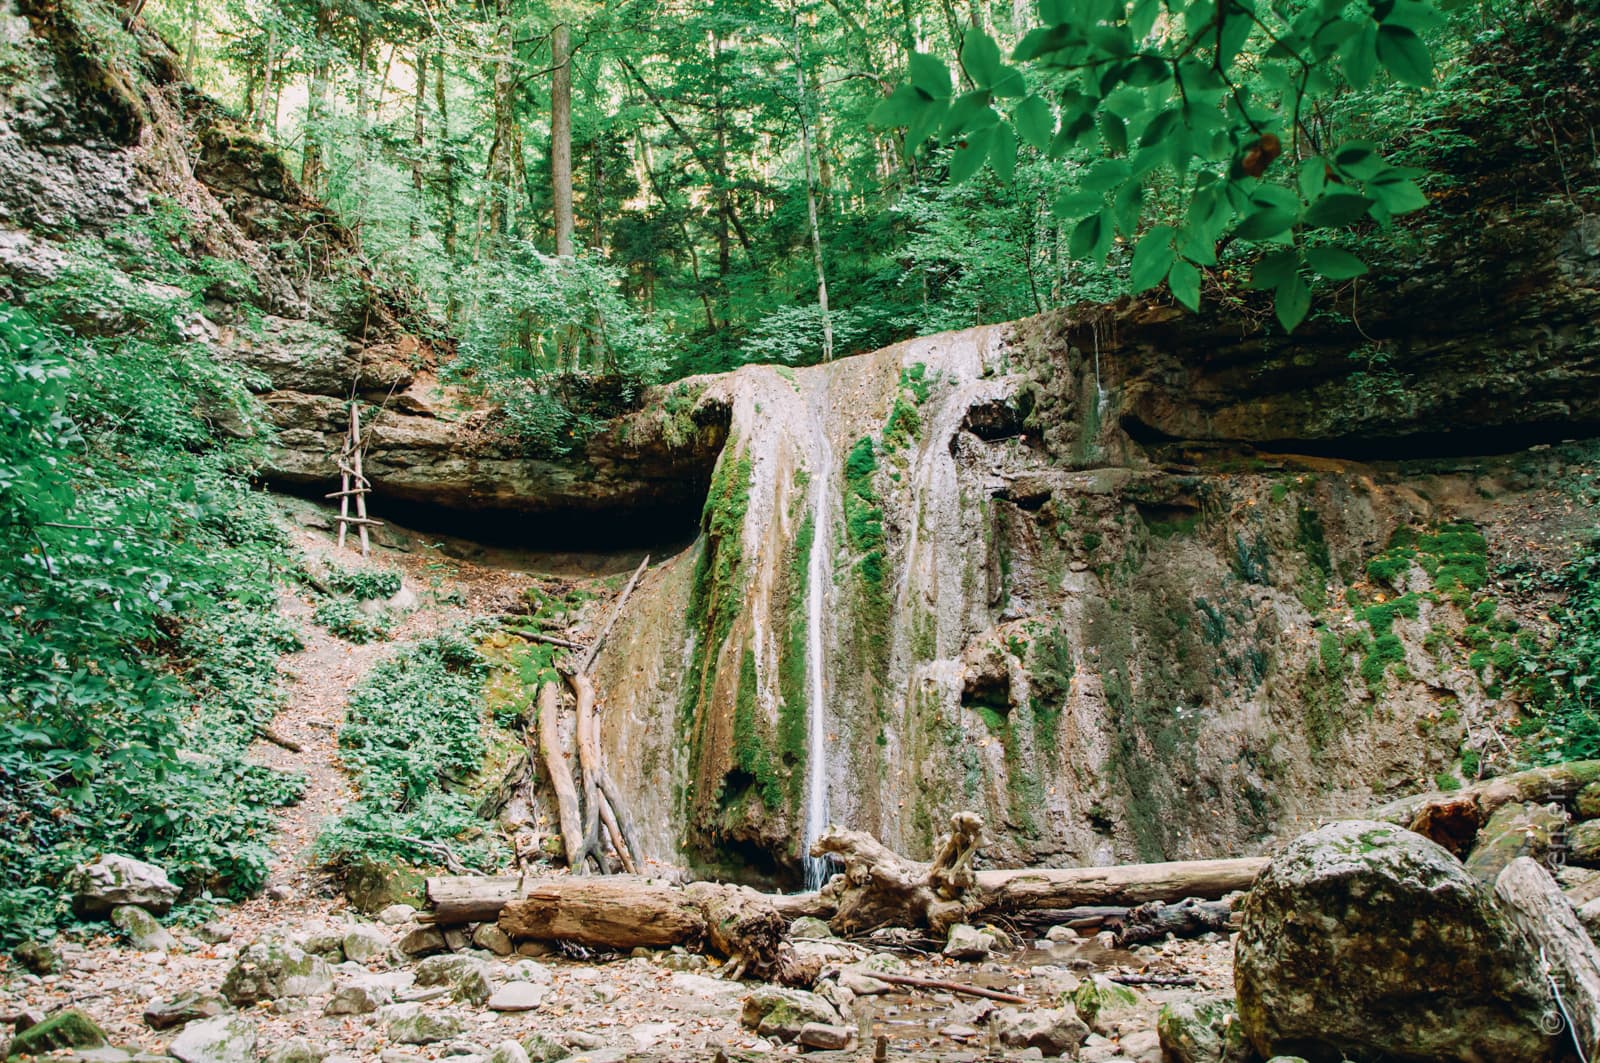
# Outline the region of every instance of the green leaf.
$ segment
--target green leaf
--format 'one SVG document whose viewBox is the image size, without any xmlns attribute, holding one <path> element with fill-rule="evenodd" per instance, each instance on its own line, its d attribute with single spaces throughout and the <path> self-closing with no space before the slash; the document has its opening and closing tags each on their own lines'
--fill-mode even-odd
<svg viewBox="0 0 1600 1063">
<path fill-rule="evenodd" d="M 951 95 L 951 81 L 950 72 L 946 64 L 934 56 L 923 53 L 913 53 L 909 60 L 909 71 L 911 83 L 929 97 L 936 100 L 948 99 Z"/>
<path fill-rule="evenodd" d="M 909 125 L 921 114 L 929 98 L 909 84 L 900 84 L 890 96 L 880 101 L 868 116 L 868 124 L 879 129 L 904 127 Z"/>
<path fill-rule="evenodd" d="M 1173 264 L 1167 278 L 1169 287 L 1174 297 L 1183 305 L 1192 311 L 1199 311 L 1201 272 L 1193 265 L 1179 258 Z"/>
<path fill-rule="evenodd" d="M 1137 230 L 1142 211 L 1144 196 L 1144 188 L 1141 182 L 1134 180 L 1128 180 L 1114 197 L 1113 206 L 1118 230 L 1126 237 L 1131 239 Z"/>
<path fill-rule="evenodd" d="M 1062 25 L 1051 25 L 1033 29 L 1026 34 L 1013 52 L 1012 59 L 1019 62 L 1028 62 L 1059 51 L 1067 47 L 1072 39 L 1070 27 Z"/>
<path fill-rule="evenodd" d="M 1224 20 L 1220 36 L 1218 55 L 1218 65 L 1224 70 L 1231 65 L 1245 44 L 1254 26 L 1253 21 L 1246 12 L 1239 10 L 1235 4 L 1225 2 Z"/>
<path fill-rule="evenodd" d="M 1378 59 L 1397 80 L 1405 84 L 1427 87 L 1433 83 L 1433 69 L 1432 58 L 1426 46 L 1411 28 L 1387 23 L 1379 28 L 1376 47 Z"/>
<path fill-rule="evenodd" d="M 1359 33 L 1346 40 L 1339 50 L 1345 75 L 1354 88 L 1363 89 L 1370 83 L 1376 70 L 1378 59 L 1377 52 L 1378 26 L 1369 22 Z"/>
<path fill-rule="evenodd" d="M 990 88 L 999 80 L 1003 69 L 999 48 L 992 38 L 974 26 L 966 31 L 960 53 L 961 64 L 976 86 L 985 89 Z"/>
<path fill-rule="evenodd" d="M 1348 225 L 1366 216 L 1372 200 L 1365 196 L 1345 191 L 1330 191 L 1308 207 L 1303 217 L 1305 224 L 1312 227 L 1338 227 Z"/>
<path fill-rule="evenodd" d="M 1327 184 L 1327 163 L 1319 156 L 1314 156 L 1305 160 L 1298 169 L 1297 180 L 1299 192 L 1302 198 L 1309 202 L 1314 201 L 1323 194 Z"/>
<path fill-rule="evenodd" d="M 1283 283 L 1296 274 L 1300 264 L 1298 253 L 1292 249 L 1274 252 L 1264 256 L 1256 263 L 1248 286 L 1254 290 L 1266 290 L 1280 287 Z"/>
<path fill-rule="evenodd" d="M 1047 102 L 1037 95 L 1031 95 L 1022 99 L 1012 110 L 1012 117 L 1018 136 L 1026 143 L 1039 150 L 1046 150 L 1054 130 L 1054 120 Z"/>
<path fill-rule="evenodd" d="M 1367 183 L 1366 187 L 1389 214 L 1396 215 L 1410 212 L 1426 207 L 1428 202 L 1425 196 L 1413 181 L 1399 176 L 1391 180 L 1375 179 Z"/>
<path fill-rule="evenodd" d="M 1089 259 L 1094 256 L 1095 248 L 1102 243 L 1102 236 L 1105 226 L 1105 214 L 1100 212 L 1083 219 L 1074 229 L 1069 240 L 1069 255 L 1075 259 Z"/>
<path fill-rule="evenodd" d="M 1015 172 L 1017 157 L 1017 138 L 1011 127 L 1006 124 L 1000 124 L 993 129 L 993 143 L 990 153 L 990 165 L 1001 181 L 1008 183 L 1012 181 Z"/>
<path fill-rule="evenodd" d="M 952 184 L 959 184 L 974 175 L 982 165 L 989 152 L 993 136 L 993 129 L 981 129 L 969 133 L 963 142 L 958 144 L 952 154 L 949 166 L 949 179 Z"/>
<path fill-rule="evenodd" d="M 1330 280 L 1344 280 L 1363 275 L 1368 272 L 1368 267 L 1356 256 L 1339 248 L 1326 246 L 1309 248 L 1306 252 L 1306 261 L 1310 268 L 1318 274 Z"/>
<path fill-rule="evenodd" d="M 1080 218 L 1091 212 L 1098 212 L 1104 205 L 1103 194 L 1072 190 L 1063 193 L 1055 199 L 1052 208 L 1056 217 L 1065 220 Z"/>
<path fill-rule="evenodd" d="M 1130 289 L 1136 294 L 1159 285 L 1176 259 L 1172 244 L 1175 231 L 1167 225 L 1154 226 L 1139 240 L 1134 253 L 1130 270 Z"/>
<path fill-rule="evenodd" d="M 1124 159 L 1101 159 L 1088 169 L 1078 181 L 1079 188 L 1087 192 L 1103 193 L 1118 186 L 1129 176 L 1131 169 L 1129 162 Z"/>
<path fill-rule="evenodd" d="M 1126 126 L 1121 118 L 1107 110 L 1102 110 L 1099 116 L 1099 128 L 1108 151 L 1114 154 L 1126 154 L 1128 143 Z"/>
<path fill-rule="evenodd" d="M 1289 230 L 1295 223 L 1297 212 L 1283 207 L 1253 205 L 1249 213 L 1235 226 L 1234 235 L 1240 239 L 1256 241 L 1265 240 L 1275 237 Z"/>
<path fill-rule="evenodd" d="M 985 115 L 994 116 L 989 106 L 991 96 L 987 90 L 982 89 L 960 95 L 950 107 L 943 126 L 943 136 L 948 137 L 954 136 L 970 128 L 982 128 L 994 123 L 985 119 Z"/>
<path fill-rule="evenodd" d="M 1297 271 L 1276 288 L 1274 306 L 1276 315 L 1286 332 L 1292 332 L 1303 321 L 1309 310 L 1311 295 L 1310 289 Z"/>
</svg>

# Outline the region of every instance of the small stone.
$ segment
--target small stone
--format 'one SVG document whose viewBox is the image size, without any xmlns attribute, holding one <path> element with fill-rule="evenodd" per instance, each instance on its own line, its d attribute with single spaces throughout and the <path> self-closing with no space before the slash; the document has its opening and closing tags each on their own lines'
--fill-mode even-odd
<svg viewBox="0 0 1600 1063">
<path fill-rule="evenodd" d="M 1577 866 L 1593 868 L 1600 867 L 1600 820 L 1587 820 L 1576 824 L 1569 829 L 1566 836 L 1568 862 Z"/>
<path fill-rule="evenodd" d="M 540 1034 L 534 1033 L 521 1040 L 521 1044 L 531 1063 L 557 1063 L 571 1054 L 567 1047 Z"/>
<path fill-rule="evenodd" d="M 411 905 L 402 903 L 390 904 L 378 912 L 376 917 L 379 922 L 385 925 L 398 926 L 413 922 L 417 915 L 417 909 Z"/>
<path fill-rule="evenodd" d="M 382 1010 L 385 1031 L 390 1040 L 399 1044 L 426 1045 L 448 1040 L 462 1034 L 462 1023 L 455 1016 L 424 1011 L 419 1003 L 390 1005 Z"/>
<path fill-rule="evenodd" d="M 1116 936 L 1114 932 L 1108 931 L 1101 931 L 1094 935 L 1093 941 L 1096 946 L 1102 949 L 1112 949 L 1116 947 Z"/>
<path fill-rule="evenodd" d="M 73 909 L 82 917 L 106 916 L 115 908 L 124 905 L 135 905 L 157 915 L 166 914 L 176 901 L 180 891 L 161 867 L 126 856 L 107 854 L 92 863 L 78 866 L 69 876 L 68 885 L 74 894 Z"/>
<path fill-rule="evenodd" d="M 605 984 L 593 986 L 590 992 L 590 997 L 593 1001 L 603 1004 L 610 1004 L 615 1002 L 620 994 L 616 987 Z"/>
<path fill-rule="evenodd" d="M 324 1063 L 325 1052 L 309 1039 L 302 1037 L 294 1037 L 280 1045 L 267 1054 L 262 1063 Z"/>
<path fill-rule="evenodd" d="M 220 1016 L 216 1018 L 189 1023 L 168 1046 L 169 1054 L 184 1063 L 254 1063 L 257 1034 L 255 1025 L 240 1016 Z"/>
<path fill-rule="evenodd" d="M 529 958 L 541 958 L 553 955 L 556 951 L 554 947 L 547 942 L 539 941 L 526 941 L 518 944 L 516 948 L 517 955 Z"/>
<path fill-rule="evenodd" d="M 389 947 L 389 937 L 371 926 L 357 926 L 351 928 L 344 936 L 341 943 L 343 955 L 349 960 L 359 963 L 366 963 L 384 956 Z"/>
<path fill-rule="evenodd" d="M 190 991 L 165 1001 L 152 1002 L 143 1011 L 143 1020 L 153 1029 L 167 1029 L 198 1020 L 214 1018 L 231 1010 L 227 1001 L 217 994 Z"/>
<path fill-rule="evenodd" d="M 362 983 L 356 983 L 340 987 L 331 997 L 323 1010 L 323 1014 L 328 1016 L 368 1014 L 376 1011 L 393 999 L 393 991 L 387 986 Z"/>
<path fill-rule="evenodd" d="M 808 1022 L 801 1027 L 795 1039 L 801 1045 L 817 1049 L 835 1051 L 848 1049 L 855 1032 L 848 1027 L 814 1022 Z"/>
<path fill-rule="evenodd" d="M 267 886 L 263 892 L 266 899 L 277 902 L 287 902 L 294 898 L 294 890 L 286 884 L 278 883 Z"/>
<path fill-rule="evenodd" d="M 472 937 L 473 944 L 498 956 L 508 956 L 513 953 L 514 947 L 509 937 L 495 923 L 484 923 L 475 930 Z"/>
<path fill-rule="evenodd" d="M 601 1048 L 605 1043 L 605 1039 L 597 1035 L 582 1031 L 572 1031 L 563 1035 L 563 1039 L 567 1045 L 575 1049 L 586 1051 L 591 1051 Z"/>
<path fill-rule="evenodd" d="M 309 954 L 321 957 L 332 965 L 344 962 L 345 958 L 343 947 L 344 933 L 336 931 L 321 931 L 291 939 L 293 944 Z"/>
<path fill-rule="evenodd" d="M 45 975 L 55 972 L 59 960 L 55 951 L 49 944 L 29 940 L 17 946 L 12 953 L 27 970 L 37 975 Z"/>
<path fill-rule="evenodd" d="M 525 1048 L 515 1040 L 505 1040 L 494 1046 L 486 1058 L 484 1063 L 531 1063 L 531 1057 Z"/>
<path fill-rule="evenodd" d="M 633 1041 L 638 1051 L 643 1052 L 648 1051 L 662 1040 L 676 1031 L 676 1024 L 669 1022 L 640 1023 L 627 1030 L 628 1035 Z"/>
<path fill-rule="evenodd" d="M 979 1031 L 973 1027 L 960 1024 L 950 1024 L 939 1029 L 938 1033 L 943 1036 L 954 1040 L 963 1041 L 974 1039 L 978 1036 Z"/>
<path fill-rule="evenodd" d="M 57 1013 L 42 1021 L 18 1032 L 9 1046 L 9 1056 L 40 1055 L 59 1050 L 103 1047 L 108 1043 L 104 1033 L 82 1010 L 68 1009 Z"/>
<path fill-rule="evenodd" d="M 195 934 L 203 942 L 209 944 L 219 944 L 229 942 L 232 938 L 234 932 L 219 922 L 212 921 L 203 924 L 195 930 Z"/>
<path fill-rule="evenodd" d="M 990 1016 L 990 1024 L 1001 1044 L 1014 1049 L 1036 1048 L 1046 1056 L 1075 1055 L 1079 1046 L 1086 1040 L 1090 1033 L 1089 1027 L 1068 1009 L 1041 1009 L 1029 1011 L 1013 1008 L 997 1010 Z"/>
<path fill-rule="evenodd" d="M 865 996 L 889 993 L 893 988 L 891 984 L 854 969 L 847 968 L 840 971 L 839 984 L 858 996 Z"/>
<path fill-rule="evenodd" d="M 957 923 L 950 928 L 943 954 L 949 958 L 966 961 L 979 961 L 987 958 L 994 945 L 994 938 L 967 924 Z"/>
<path fill-rule="evenodd" d="M 526 981 L 510 981 L 496 989 L 487 1001 L 488 1009 L 499 1012 L 519 1012 L 533 1010 L 541 1006 L 547 994 L 547 990 L 544 986 Z"/>
<path fill-rule="evenodd" d="M 469 943 L 468 935 L 460 927 L 445 927 L 442 932 L 446 945 L 450 950 L 459 952 L 465 949 Z"/>
<path fill-rule="evenodd" d="M 153 916 L 142 908 L 132 905 L 120 905 L 110 912 L 110 921 L 127 935 L 129 942 L 137 949 L 144 951 L 171 951 L 178 948 L 178 943 L 171 933 Z"/>
<path fill-rule="evenodd" d="M 437 927 L 430 925 L 412 927 L 401 936 L 396 946 L 403 955 L 414 957 L 423 956 L 449 950 L 444 935 Z"/>
<path fill-rule="evenodd" d="M 1073 927 L 1063 925 L 1049 927 L 1045 934 L 1045 940 L 1054 943 L 1072 942 L 1078 940 L 1080 935 Z"/>
<path fill-rule="evenodd" d="M 812 939 L 819 940 L 831 938 L 835 936 L 827 923 L 821 919 L 811 916 L 801 916 L 794 920 L 789 929 L 789 935 L 791 939 Z"/>
</svg>

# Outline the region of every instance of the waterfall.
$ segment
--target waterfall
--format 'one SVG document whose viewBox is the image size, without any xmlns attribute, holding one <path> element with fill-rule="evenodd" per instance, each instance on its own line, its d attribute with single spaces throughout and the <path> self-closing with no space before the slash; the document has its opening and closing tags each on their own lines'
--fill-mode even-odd
<svg viewBox="0 0 1600 1063">
<path fill-rule="evenodd" d="M 807 795 L 802 860 L 807 889 L 820 889 L 831 872 L 830 860 L 810 856 L 811 847 L 829 820 L 826 761 L 826 713 L 824 607 L 830 581 L 828 554 L 831 505 L 832 457 L 823 420 L 813 416 L 813 436 L 817 447 L 811 506 L 814 530 L 807 572 L 807 635 L 806 658 L 808 700 L 807 707 Z"/>
</svg>

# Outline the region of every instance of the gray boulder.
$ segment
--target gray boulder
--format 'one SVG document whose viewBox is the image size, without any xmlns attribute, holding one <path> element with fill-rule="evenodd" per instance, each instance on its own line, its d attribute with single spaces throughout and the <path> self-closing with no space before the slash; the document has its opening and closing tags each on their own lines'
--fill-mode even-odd
<svg viewBox="0 0 1600 1063">
<path fill-rule="evenodd" d="M 943 954 L 953 959 L 968 961 L 975 961 L 987 958 L 995 943 L 994 938 L 972 926 L 958 923 L 950 928 Z"/>
<path fill-rule="evenodd" d="M 1171 1063 L 1249 1063 L 1254 1055 L 1238 1017 L 1232 999 L 1222 995 L 1211 995 L 1170 1002 L 1162 1007 L 1157 1017 L 1156 1030 L 1163 1057 Z"/>
<path fill-rule="evenodd" d="M 1568 815 L 1559 804 L 1512 804 L 1499 807 L 1479 831 L 1474 846 L 1465 861 L 1466 869 L 1471 875 L 1492 886 L 1501 871 L 1517 858 L 1523 855 L 1542 860 L 1568 825 Z"/>
<path fill-rule="evenodd" d="M 144 951 L 172 951 L 178 949 L 178 942 L 168 930 L 153 916 L 143 908 L 132 905 L 120 905 L 110 912 L 110 921 L 127 935 L 129 942 L 137 949 Z"/>
<path fill-rule="evenodd" d="M 463 1027 L 461 1021 L 453 1015 L 426 1011 L 419 1003 L 388 1005 L 381 1013 L 387 1035 L 391 1041 L 400 1044 L 424 1045 L 447 1041 L 461 1034 Z"/>
<path fill-rule="evenodd" d="M 326 1058 L 327 1052 L 309 1039 L 304 1037 L 295 1037 L 277 1046 L 264 1057 L 262 1063 L 321 1063 Z"/>
<path fill-rule="evenodd" d="M 189 991 L 168 1000 L 149 1003 L 143 1013 L 143 1020 L 154 1030 L 168 1029 L 198 1020 L 214 1018 L 232 1010 L 227 1001 L 217 994 Z"/>
<path fill-rule="evenodd" d="M 183 1063 L 254 1063 L 257 1034 L 255 1025 L 240 1016 L 220 1016 L 216 1018 L 189 1023 L 168 1046 L 168 1053 Z"/>
<path fill-rule="evenodd" d="M 225 977 L 220 991 L 235 1006 L 241 1007 L 285 997 L 306 997 L 328 992 L 333 986 L 332 972 L 325 960 L 293 946 L 274 942 L 252 944 L 241 953 L 235 965 Z"/>
<path fill-rule="evenodd" d="M 816 994 L 804 991 L 763 985 L 745 998 L 741 1014 L 741 1023 L 762 1036 L 787 1041 L 793 1041 L 808 1022 L 834 1026 L 840 1022 L 840 1016 L 831 1004 Z"/>
<path fill-rule="evenodd" d="M 24 1029 L 19 1030 L 9 1046 L 7 1059 L 11 1056 L 40 1055 L 64 1049 L 92 1049 L 107 1046 L 105 1034 L 92 1019 L 78 1009 L 66 1009 Z"/>
<path fill-rule="evenodd" d="M 361 982 L 342 986 L 335 991 L 324 1008 L 323 1014 L 330 1016 L 370 1014 L 393 1000 L 393 990 L 385 985 Z"/>
<path fill-rule="evenodd" d="M 371 926 L 355 926 L 345 933 L 341 942 L 343 955 L 346 959 L 360 963 L 365 963 L 380 958 L 387 952 L 390 942 L 388 935 Z"/>
<path fill-rule="evenodd" d="M 168 913 L 176 901 L 180 891 L 161 867 L 122 855 L 108 854 L 91 863 L 78 866 L 69 876 L 68 885 L 73 894 L 73 909 L 82 917 L 102 917 L 122 905 L 135 905 L 157 915 Z"/>
<path fill-rule="evenodd" d="M 1046 1056 L 1077 1056 L 1079 1048 L 1090 1035 L 1089 1027 L 1069 1008 L 1027 1010 L 1008 1008 L 993 1012 L 988 1020 L 997 1038 L 1006 1047 L 1018 1049 L 1037 1048 Z"/>
<path fill-rule="evenodd" d="M 1264 870 L 1243 905 L 1243 922 L 1234 954 L 1239 1015 L 1245 1032 L 1260 1055 L 1296 1054 L 1313 1061 L 1379 1057 L 1407 1061 L 1495 1060 L 1499 1063 L 1534 1063 L 1549 1056 L 1554 1042 L 1540 1027 L 1546 1004 L 1537 956 L 1494 903 L 1491 888 L 1468 873 L 1446 850 L 1417 834 L 1380 822 L 1353 821 L 1331 824 L 1295 840 Z"/>
</svg>

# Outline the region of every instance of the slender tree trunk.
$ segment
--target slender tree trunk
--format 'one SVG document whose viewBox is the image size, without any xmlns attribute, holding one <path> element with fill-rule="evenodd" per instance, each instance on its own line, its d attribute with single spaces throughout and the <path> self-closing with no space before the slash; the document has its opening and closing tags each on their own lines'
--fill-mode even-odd
<svg viewBox="0 0 1600 1063">
<path fill-rule="evenodd" d="M 486 169 L 486 194 L 489 200 L 487 234 L 496 241 L 504 237 L 513 227 L 512 209 L 516 199 L 515 184 L 520 169 L 518 162 L 521 151 L 520 131 L 514 115 L 514 44 L 511 17 L 511 0 L 497 0 L 496 9 L 499 20 L 496 36 L 493 69 L 494 133 Z"/>
<path fill-rule="evenodd" d="M 435 87 L 435 105 L 438 112 L 439 135 L 444 147 L 442 154 L 442 181 L 444 201 L 444 229 L 443 240 L 448 262 L 454 264 L 458 249 L 457 195 L 454 151 L 449 123 L 444 49 L 442 44 L 434 65 Z M 454 295 L 451 299 L 450 318 L 454 318 Z"/>
<path fill-rule="evenodd" d="M 570 28 L 563 23 L 555 26 L 552 32 L 553 67 L 551 113 L 551 153 L 556 254 L 568 258 L 574 254 L 573 240 L 574 228 L 571 140 L 571 63 Z"/>
<path fill-rule="evenodd" d="M 413 205 L 409 238 L 415 243 L 420 237 L 420 225 L 424 202 L 424 172 L 425 120 L 428 56 L 425 46 L 418 44 L 415 58 L 416 86 L 414 112 L 412 182 L 415 201 Z"/>
<path fill-rule="evenodd" d="M 185 56 L 185 70 L 192 79 L 195 75 L 195 66 L 200 25 L 200 7 L 199 0 L 191 0 L 189 6 L 188 29 Z"/>
<path fill-rule="evenodd" d="M 325 3 L 319 3 L 314 26 L 317 51 L 313 66 L 308 98 L 309 121 L 304 134 L 301 180 L 306 189 L 314 195 L 320 193 L 325 167 L 323 141 L 325 134 L 324 126 L 328 117 L 328 101 L 331 66 L 327 52 L 331 35 L 331 11 Z"/>
<path fill-rule="evenodd" d="M 265 55 L 262 71 L 262 82 L 256 108 L 252 115 L 252 126 L 259 130 L 265 125 L 268 115 L 267 107 L 269 99 L 273 100 L 274 116 L 276 110 L 274 76 L 277 50 L 276 25 L 269 22 L 266 31 Z M 274 120 L 274 134 L 276 129 Z"/>
<path fill-rule="evenodd" d="M 800 36 L 798 7 L 793 7 L 791 15 L 800 125 L 805 169 L 808 217 L 817 282 L 818 305 L 823 329 L 823 361 L 831 361 L 833 356 L 833 335 L 818 217 L 811 144 L 809 103 Z"/>
<path fill-rule="evenodd" d="M 718 329 L 713 303 L 706 289 L 702 275 L 697 247 L 681 212 L 675 209 L 668 200 L 654 171 L 648 140 L 643 142 L 644 170 L 652 189 L 663 208 L 673 214 L 688 253 L 696 289 L 706 314 L 708 329 L 713 335 Z"/>
<path fill-rule="evenodd" d="M 370 47 L 370 29 L 366 20 L 358 20 L 357 28 L 356 77 L 356 113 L 358 128 L 364 131 L 368 124 L 368 103 L 369 99 L 368 82 L 368 54 Z"/>
</svg>

